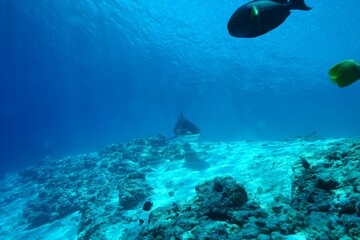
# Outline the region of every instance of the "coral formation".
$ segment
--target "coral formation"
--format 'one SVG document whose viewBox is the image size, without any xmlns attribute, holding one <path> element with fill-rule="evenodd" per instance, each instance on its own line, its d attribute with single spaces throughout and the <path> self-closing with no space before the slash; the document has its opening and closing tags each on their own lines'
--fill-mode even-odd
<svg viewBox="0 0 360 240">
<path fill-rule="evenodd" d="M 0 211 L 4 217 L 15 213 L 10 206 L 19 206 L 26 222 L 17 222 L 13 228 L 24 228 L 15 235 L 4 228 L 0 232 L 0 237 L 6 239 L 21 239 L 28 234 L 38 229 L 44 229 L 57 221 L 68 221 L 68 216 L 78 213 L 79 217 L 71 217 L 71 221 L 77 221 L 77 239 L 136 239 L 143 240 L 166 239 L 341 239 L 360 239 L 360 140 L 348 138 L 344 139 L 324 139 L 315 134 L 305 137 L 298 137 L 282 142 L 195 143 L 169 142 L 163 135 L 152 138 L 140 138 L 124 144 L 112 144 L 95 153 L 59 158 L 46 158 L 36 166 L 21 171 L 18 176 L 5 176 L 0 182 Z"/>
</svg>

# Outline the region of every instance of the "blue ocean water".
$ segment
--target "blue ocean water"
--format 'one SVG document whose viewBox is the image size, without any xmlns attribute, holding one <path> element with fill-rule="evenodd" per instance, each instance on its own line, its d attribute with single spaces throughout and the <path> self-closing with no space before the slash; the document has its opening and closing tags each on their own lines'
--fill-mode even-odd
<svg viewBox="0 0 360 240">
<path fill-rule="evenodd" d="M 226 28 L 227 21 L 235 9 L 247 1 L 184 0 L 176 1 L 105 0 L 53 1 L 0 0 L 0 155 L 2 172 L 17 170 L 33 164 L 38 160 L 48 155 L 58 156 L 96 150 L 105 144 L 126 141 L 136 137 L 160 134 L 172 136 L 172 129 L 177 119 L 177 112 L 181 109 L 187 118 L 197 124 L 203 131 L 203 141 L 262 140 L 279 140 L 316 131 L 326 137 L 360 136 L 360 82 L 341 89 L 330 82 L 327 71 L 340 60 L 360 58 L 360 16 L 358 12 L 360 5 L 359 1 L 343 1 L 307 0 L 307 4 L 314 8 L 310 11 L 294 11 L 282 25 L 266 35 L 253 39 L 237 39 L 230 36 Z"/>
</svg>

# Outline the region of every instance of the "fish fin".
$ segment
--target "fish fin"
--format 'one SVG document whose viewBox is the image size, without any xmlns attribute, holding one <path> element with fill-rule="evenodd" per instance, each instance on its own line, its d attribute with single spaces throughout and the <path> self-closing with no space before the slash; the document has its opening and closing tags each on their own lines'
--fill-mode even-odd
<svg viewBox="0 0 360 240">
<path fill-rule="evenodd" d="M 307 11 L 312 9 L 312 7 L 308 7 L 305 3 L 304 0 L 290 0 L 291 8 L 292 9 L 302 10 L 306 10 Z"/>
<path fill-rule="evenodd" d="M 335 84 L 337 84 L 337 77 L 331 74 L 330 75 L 330 71 L 329 73 L 331 82 Z"/>
<path fill-rule="evenodd" d="M 184 119 L 183 113 L 180 111 L 178 113 L 178 118 L 180 119 Z"/>
<path fill-rule="evenodd" d="M 251 12 L 252 16 L 257 17 L 259 16 L 259 11 L 257 7 L 255 6 L 253 6 Z"/>
</svg>

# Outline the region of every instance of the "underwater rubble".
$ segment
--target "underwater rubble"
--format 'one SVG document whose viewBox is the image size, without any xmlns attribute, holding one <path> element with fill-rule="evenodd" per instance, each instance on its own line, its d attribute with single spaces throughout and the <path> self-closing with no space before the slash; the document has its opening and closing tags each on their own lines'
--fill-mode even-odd
<svg viewBox="0 0 360 240">
<path fill-rule="evenodd" d="M 360 239 L 360 138 L 325 139 L 313 133 L 310 137 L 298 137 L 279 142 L 208 142 L 188 143 L 168 141 L 164 136 L 141 138 L 122 144 L 111 144 L 98 152 L 59 158 L 45 158 L 36 166 L 28 168 L 15 175 L 9 175 L 0 180 L 0 210 L 1 216 L 0 239 L 50 239 L 49 231 L 66 232 L 71 236 L 50 237 L 53 239 L 133 239 L 144 240 L 167 239 L 299 239 Z"/>
</svg>

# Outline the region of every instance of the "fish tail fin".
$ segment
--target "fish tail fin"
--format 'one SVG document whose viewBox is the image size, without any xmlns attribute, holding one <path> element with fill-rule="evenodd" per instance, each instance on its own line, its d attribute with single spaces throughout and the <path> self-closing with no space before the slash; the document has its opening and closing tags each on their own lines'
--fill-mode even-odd
<svg viewBox="0 0 360 240">
<path fill-rule="evenodd" d="M 307 6 L 304 1 L 305 0 L 290 0 L 291 8 L 292 9 L 302 10 L 306 10 L 307 11 L 312 9 L 312 7 Z"/>
</svg>

